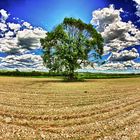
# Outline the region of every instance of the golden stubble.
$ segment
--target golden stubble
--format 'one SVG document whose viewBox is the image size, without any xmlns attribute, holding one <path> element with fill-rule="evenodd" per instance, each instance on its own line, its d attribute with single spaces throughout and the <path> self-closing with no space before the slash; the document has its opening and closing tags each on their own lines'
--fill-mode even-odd
<svg viewBox="0 0 140 140">
<path fill-rule="evenodd" d="M 57 139 L 64 140 L 70 139 L 75 140 L 97 140 L 95 139 L 104 140 L 122 140 L 126 139 L 131 140 L 136 140 L 140 138 L 140 78 L 120 79 L 111 79 L 87 80 L 84 82 L 62 82 L 61 79 L 39 78 L 30 78 L 0 77 L 0 140 L 10 140 L 21 139 L 26 140 L 39 139 L 53 140 Z"/>
</svg>

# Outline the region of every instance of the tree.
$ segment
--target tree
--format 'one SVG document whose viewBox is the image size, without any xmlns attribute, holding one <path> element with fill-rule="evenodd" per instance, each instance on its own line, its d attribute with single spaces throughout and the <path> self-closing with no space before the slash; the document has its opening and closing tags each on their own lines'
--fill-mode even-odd
<svg viewBox="0 0 140 140">
<path fill-rule="evenodd" d="M 91 24 L 87 24 L 83 23 L 79 18 L 79 20 L 72 18 L 65 18 L 64 21 L 55 28 L 51 32 L 47 32 L 45 39 L 41 39 L 41 43 L 43 47 L 43 53 L 44 51 L 43 57 L 44 63 L 47 68 L 49 68 L 50 71 L 55 72 L 65 72 L 66 75 L 69 80 L 73 80 L 76 78 L 75 74 L 75 70 L 80 69 L 82 64 L 92 64 L 89 60 L 90 57 L 93 57 L 94 59 L 98 59 L 101 55 L 103 52 L 103 39 L 99 33 L 95 30 Z"/>
</svg>

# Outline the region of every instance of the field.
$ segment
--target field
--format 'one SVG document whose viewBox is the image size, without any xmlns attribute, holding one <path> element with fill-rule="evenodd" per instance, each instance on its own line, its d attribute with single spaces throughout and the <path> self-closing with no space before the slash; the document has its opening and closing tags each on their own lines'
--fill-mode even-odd
<svg viewBox="0 0 140 140">
<path fill-rule="evenodd" d="M 140 78 L 106 79 L 95 79 L 87 80 L 84 82 L 64 82 L 59 79 L 43 78 L 30 78 L 0 77 L 0 140 L 39 140 L 43 139 L 50 140 L 108 140 L 140 140 Z"/>
</svg>

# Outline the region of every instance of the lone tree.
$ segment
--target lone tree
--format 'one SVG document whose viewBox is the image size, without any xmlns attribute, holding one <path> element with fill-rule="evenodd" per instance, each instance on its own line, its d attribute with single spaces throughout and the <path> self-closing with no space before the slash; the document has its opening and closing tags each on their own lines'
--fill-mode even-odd
<svg viewBox="0 0 140 140">
<path fill-rule="evenodd" d="M 89 60 L 90 57 L 94 57 L 92 58 L 97 59 L 100 57 L 103 52 L 103 39 L 99 33 L 95 30 L 91 24 L 87 24 L 83 23 L 79 18 L 79 20 L 72 18 L 65 18 L 63 22 L 64 23 L 59 24 L 53 31 L 47 33 L 45 38 L 40 40 L 43 47 L 43 51 L 44 53 L 43 58 L 45 66 L 52 72 L 64 72 L 69 80 L 72 80 L 76 79 L 75 70 L 80 69 L 82 64 L 84 65 L 87 64 L 92 64 Z"/>
</svg>

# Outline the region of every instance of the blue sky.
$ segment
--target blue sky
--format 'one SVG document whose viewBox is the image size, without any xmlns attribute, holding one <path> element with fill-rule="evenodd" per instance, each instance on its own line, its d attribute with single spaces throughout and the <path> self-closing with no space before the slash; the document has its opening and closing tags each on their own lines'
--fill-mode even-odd
<svg viewBox="0 0 140 140">
<path fill-rule="evenodd" d="M 29 22 L 36 26 L 40 26 L 48 30 L 50 30 L 64 19 L 64 17 L 72 17 L 79 18 L 83 20 L 87 23 L 89 23 L 91 19 L 92 15 L 92 11 L 97 9 L 100 8 L 106 7 L 110 4 L 114 4 L 116 8 L 122 8 L 126 11 L 129 12 L 127 16 L 123 19 L 126 20 L 131 20 L 140 27 L 140 24 L 135 22 L 136 21 L 138 17 L 134 14 L 136 10 L 136 7 L 134 6 L 135 2 L 131 0 L 38 0 L 40 1 L 34 0 L 1 0 L 0 3 L 0 8 L 3 8 L 9 12 L 10 12 L 13 17 L 17 17 L 24 20 Z"/>
<path fill-rule="evenodd" d="M 65 17 L 72 17 L 79 18 L 83 20 L 88 23 L 90 22 L 91 18 L 92 11 L 95 9 L 102 8 L 107 4 L 105 1 L 101 0 L 96 1 L 94 0 L 50 0 L 38 0 L 40 1 L 34 0 L 7 0 L 4 2 L 5 1 L 1 2 L 0 3 L 1 8 L 4 8 L 11 13 L 12 16 L 17 17 L 24 20 L 29 22 L 37 26 L 41 26 L 47 29 L 48 30 L 50 30 L 55 26 L 61 22 L 64 18 Z"/>
<path fill-rule="evenodd" d="M 5 31 L 0 30 L 0 69 L 1 67 L 1 63 L 5 64 L 11 67 L 19 67 L 29 61 L 26 59 L 31 59 L 35 58 L 41 60 L 37 57 L 43 52 L 40 47 L 34 48 L 34 44 L 30 44 L 39 42 L 39 38 L 44 35 L 44 31 L 40 31 L 32 29 L 27 27 L 26 32 L 25 30 L 21 31 L 23 29 L 23 23 L 26 22 L 30 23 L 34 27 L 38 28 L 39 27 L 43 28 L 43 30 L 50 31 L 56 26 L 63 21 L 64 17 L 71 17 L 83 19 L 82 20 L 87 23 L 90 23 L 93 17 L 92 12 L 98 10 L 100 14 L 103 8 L 107 8 L 109 10 L 109 5 L 113 4 L 115 9 L 117 10 L 121 8 L 123 9 L 123 12 L 118 12 L 121 14 L 117 16 L 119 16 L 123 19 L 120 20 L 123 26 L 123 22 L 128 24 L 128 21 L 131 21 L 135 28 L 140 29 L 140 11 L 136 8 L 140 6 L 140 0 L 38 0 L 40 1 L 34 0 L 0 0 L 0 9 L 6 10 L 10 15 L 4 23 L 0 21 L 0 25 Z M 131 53 L 135 54 L 140 53 L 140 43 L 135 43 L 129 42 L 134 45 L 129 45 L 125 48 L 117 52 L 121 52 L 122 50 L 126 50 L 132 55 Z M 17 25 L 10 25 L 13 26 L 18 26 L 17 24 L 19 23 L 21 27 L 16 30 L 11 29 L 9 23 L 14 23 Z M 20 41 L 23 46 L 30 47 L 25 51 L 23 47 L 20 51 L 19 43 Z M 125 33 L 131 34 L 131 40 L 133 37 L 133 33 L 127 32 L 127 28 L 126 31 L 122 33 L 122 38 Z M 105 54 L 103 58 L 106 59 L 112 52 L 107 53 L 109 54 Z M 119 35 L 115 37 L 118 41 L 122 41 Z M 122 43 L 127 45 L 127 38 L 125 38 Z M 19 50 L 20 53 L 14 53 L 13 55 L 13 50 Z M 12 51 L 10 44 L 15 45 L 15 49 L 14 47 Z M 134 60 L 136 62 L 140 62 L 139 57 Z M 19 63 L 15 65 L 15 66 L 8 62 Z M 10 37 L 8 39 L 6 36 L 7 32 Z M 8 31 L 12 31 L 13 36 L 10 36 L 11 32 Z M 16 38 L 19 41 L 16 45 Z M 38 41 L 36 37 L 36 33 L 38 37 Z M 16 56 L 19 60 L 15 60 Z M 37 61 L 34 65 L 38 65 Z M 24 41 L 27 44 L 22 44 Z M 136 48 L 136 51 L 131 49 Z M 117 32 L 116 28 L 115 30 L 116 34 Z M 30 37 L 31 41 L 28 41 Z M 127 57 L 122 56 L 126 59 Z M 7 53 L 8 48 L 9 52 Z M 138 14 L 135 12 L 139 12 Z M 6 30 L 3 28 L 7 28 Z M 113 40 L 108 40 L 111 41 Z M 125 54 L 120 54 L 123 55 Z"/>
</svg>

